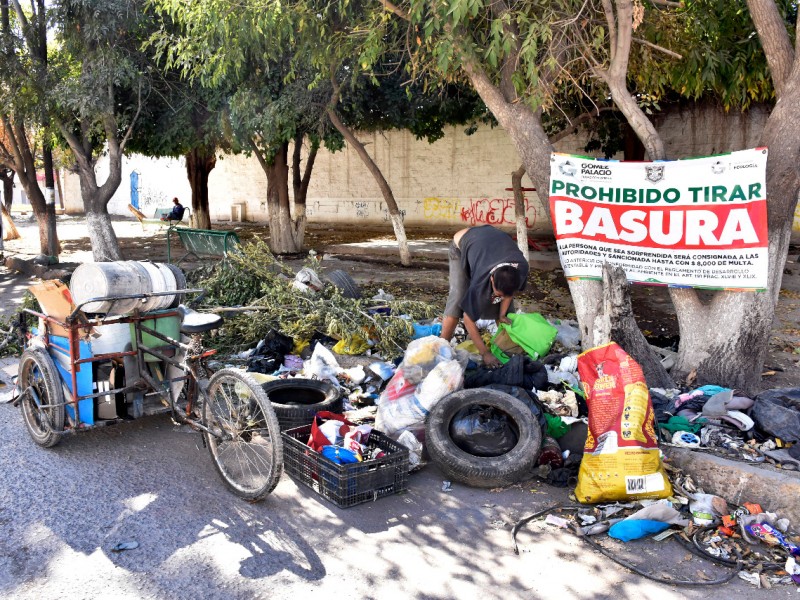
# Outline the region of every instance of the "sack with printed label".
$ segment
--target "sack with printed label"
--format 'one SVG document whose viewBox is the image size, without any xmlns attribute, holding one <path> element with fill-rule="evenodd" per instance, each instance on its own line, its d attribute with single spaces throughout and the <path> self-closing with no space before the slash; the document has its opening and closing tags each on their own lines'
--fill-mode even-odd
<svg viewBox="0 0 800 600">
<path fill-rule="evenodd" d="M 581 462 L 575 494 L 578 501 L 584 503 L 666 498 L 672 495 L 672 488 L 662 464 L 657 442 L 653 409 L 642 369 L 620 346 L 613 342 L 587 351 L 578 356 L 578 371 L 585 392 L 589 415 L 589 425 L 583 458 Z"/>
</svg>

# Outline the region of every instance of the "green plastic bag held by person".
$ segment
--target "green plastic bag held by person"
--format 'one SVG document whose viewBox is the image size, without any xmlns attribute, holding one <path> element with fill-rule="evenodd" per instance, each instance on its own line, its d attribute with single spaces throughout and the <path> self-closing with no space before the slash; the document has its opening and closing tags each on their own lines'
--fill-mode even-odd
<svg viewBox="0 0 800 600">
<path fill-rule="evenodd" d="M 533 360 L 537 360 L 548 353 L 555 339 L 558 332 L 557 328 L 552 325 L 540 313 L 510 313 L 506 316 L 512 324 L 498 323 L 498 331 L 492 339 L 491 348 L 492 353 L 504 364 L 509 360 L 509 356 L 494 343 L 494 339 L 503 331 L 530 356 Z"/>
</svg>

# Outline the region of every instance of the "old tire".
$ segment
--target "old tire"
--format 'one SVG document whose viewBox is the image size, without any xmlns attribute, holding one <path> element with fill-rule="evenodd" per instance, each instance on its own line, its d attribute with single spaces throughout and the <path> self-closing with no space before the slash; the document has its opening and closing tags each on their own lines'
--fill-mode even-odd
<svg viewBox="0 0 800 600">
<path fill-rule="evenodd" d="M 292 379 L 274 380 L 260 385 L 268 396 L 278 420 L 281 431 L 311 424 L 316 413 L 320 411 L 341 412 L 342 408 L 342 400 L 338 389 L 329 382 L 307 379 L 296 378 Z"/>
<path fill-rule="evenodd" d="M 448 395 L 438 402 L 428 416 L 426 424 L 426 446 L 431 459 L 449 479 L 474 487 L 488 488 L 508 486 L 531 476 L 540 450 L 542 437 L 540 426 L 529 408 L 520 400 L 508 394 L 494 390 L 476 388 L 456 392 Z M 450 425 L 457 412 L 470 405 L 489 406 L 507 415 L 518 438 L 517 444 L 507 453 L 494 457 L 483 457 L 471 455 L 457 446 L 450 437 Z"/>
<path fill-rule="evenodd" d="M 65 409 L 60 377 L 52 360 L 45 350 L 37 348 L 29 348 L 24 351 L 19 362 L 19 373 L 17 385 L 22 394 L 20 404 L 26 428 L 34 442 L 43 447 L 52 447 L 60 442 L 65 420 Z"/>
<path fill-rule="evenodd" d="M 359 287 L 348 273 L 342 270 L 334 270 L 326 273 L 325 278 L 332 284 L 339 289 L 342 295 L 347 298 L 356 299 L 361 299 L 361 292 Z"/>
</svg>

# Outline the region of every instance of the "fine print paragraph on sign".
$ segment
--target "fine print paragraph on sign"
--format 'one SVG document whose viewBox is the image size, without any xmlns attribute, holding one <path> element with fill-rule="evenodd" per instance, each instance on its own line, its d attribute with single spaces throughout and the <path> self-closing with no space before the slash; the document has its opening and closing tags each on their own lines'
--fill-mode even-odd
<svg viewBox="0 0 800 600">
<path fill-rule="evenodd" d="M 562 265 L 568 278 L 600 278 L 605 261 L 623 267 L 630 282 L 721 289 L 761 290 L 766 287 L 768 259 L 766 173 L 767 149 L 758 148 L 718 156 L 650 163 L 630 163 L 598 160 L 578 156 L 554 153 L 551 157 L 550 203 L 554 229 Z"/>
</svg>

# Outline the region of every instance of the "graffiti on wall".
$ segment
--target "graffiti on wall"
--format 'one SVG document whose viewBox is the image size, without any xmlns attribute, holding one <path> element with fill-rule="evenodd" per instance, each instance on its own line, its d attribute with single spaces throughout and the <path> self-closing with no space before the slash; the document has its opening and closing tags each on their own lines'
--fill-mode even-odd
<svg viewBox="0 0 800 600">
<path fill-rule="evenodd" d="M 382 210 L 382 219 L 385 223 L 390 221 L 390 214 L 387 208 L 383 207 Z M 400 216 L 401 218 L 401 222 L 404 222 L 407 213 L 406 209 L 399 209 Z"/>
<path fill-rule="evenodd" d="M 368 203 L 363 201 L 354 202 L 355 212 L 355 216 L 359 218 L 369 218 L 369 212 Z"/>
<path fill-rule="evenodd" d="M 516 223 L 514 198 L 473 198 L 466 200 L 431 197 L 424 200 L 423 207 L 425 219 L 448 220 L 459 220 L 471 226 L 482 224 L 499 225 L 512 225 Z M 537 202 L 525 197 L 526 227 L 532 228 L 537 221 Z"/>
<path fill-rule="evenodd" d="M 162 191 L 146 187 L 140 187 L 139 198 L 139 210 L 149 214 L 148 209 L 154 210 L 158 208 L 167 208 L 171 205 L 171 201 Z"/>
<path fill-rule="evenodd" d="M 461 206 L 461 201 L 453 198 L 447 198 L 429 197 L 424 199 L 423 204 L 423 215 L 426 220 L 453 220 L 459 217 Z"/>
</svg>

